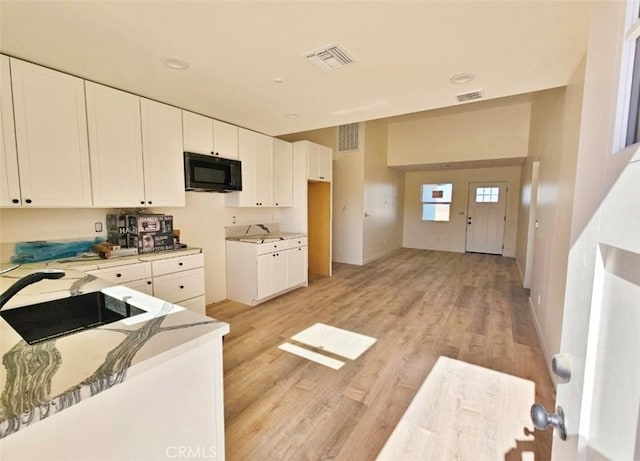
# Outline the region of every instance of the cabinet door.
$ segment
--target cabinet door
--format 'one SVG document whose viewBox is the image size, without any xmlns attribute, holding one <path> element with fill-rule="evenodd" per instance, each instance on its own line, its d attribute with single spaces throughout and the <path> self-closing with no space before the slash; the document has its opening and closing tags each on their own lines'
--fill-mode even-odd
<svg viewBox="0 0 640 461">
<path fill-rule="evenodd" d="M 263 299 L 275 293 L 273 278 L 274 278 L 274 272 L 276 253 L 270 253 L 257 256 L 257 299 Z"/>
<path fill-rule="evenodd" d="M 146 99 L 141 98 L 142 141 L 143 153 L 145 196 L 148 206 L 185 206 L 185 196 L 183 154 L 182 125 L 181 110 L 170 106 Z"/>
<path fill-rule="evenodd" d="M 257 133 L 241 128 L 239 130 L 239 158 L 241 162 L 242 174 L 242 191 L 226 194 L 226 206 L 235 207 L 255 207 L 260 205 L 257 199 L 257 177 L 259 173 L 257 163 Z"/>
<path fill-rule="evenodd" d="M 213 149 L 214 155 L 231 159 L 239 159 L 238 148 L 238 127 L 227 123 L 216 120 L 213 120 Z"/>
<path fill-rule="evenodd" d="M 307 273 L 306 256 L 307 246 L 301 247 L 293 248 L 287 251 L 288 259 L 288 287 L 291 287 L 307 283 Z"/>
<path fill-rule="evenodd" d="M 211 155 L 213 150 L 213 120 L 198 114 L 186 111 L 182 111 L 183 121 L 183 151 Z"/>
<path fill-rule="evenodd" d="M 321 181 L 332 181 L 332 149 L 325 146 L 318 146 L 318 176 Z"/>
<path fill-rule="evenodd" d="M 274 205 L 279 207 L 286 206 L 292 206 L 293 172 L 293 147 L 291 143 L 282 140 L 274 139 L 273 183 Z"/>
<path fill-rule="evenodd" d="M 284 250 L 286 251 L 279 252 L 275 254 L 272 280 L 273 292 L 276 293 L 285 290 L 289 288 L 288 271 L 289 265 L 288 263 L 289 253 L 294 250 Z"/>
<path fill-rule="evenodd" d="M 21 202 L 15 134 L 13 108 L 13 103 L 9 62 L 9 58 L 0 54 L 0 123 L 0 166 L 2 167 L 0 171 L 0 206 L 5 207 L 20 206 Z"/>
<path fill-rule="evenodd" d="M 46 207 L 91 207 L 91 186 L 86 119 L 84 87 L 82 80 L 62 73 L 11 58 L 11 66 L 16 138 L 23 206 Z"/>
<path fill-rule="evenodd" d="M 144 186 L 140 110 L 140 97 L 87 81 L 86 85 L 87 99 L 87 116 L 89 132 L 89 147 L 91 162 L 91 171 L 94 205 L 98 207 L 138 207 L 146 205 Z"/>
<path fill-rule="evenodd" d="M 257 134 L 258 139 L 257 144 L 256 169 L 256 187 L 257 193 L 256 195 L 259 206 L 274 206 L 273 196 L 273 138 L 261 134 Z"/>
</svg>

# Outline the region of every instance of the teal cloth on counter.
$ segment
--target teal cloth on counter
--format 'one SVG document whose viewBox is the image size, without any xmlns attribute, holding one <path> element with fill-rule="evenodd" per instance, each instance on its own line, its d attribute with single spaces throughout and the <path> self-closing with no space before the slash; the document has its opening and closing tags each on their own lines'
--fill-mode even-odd
<svg viewBox="0 0 640 461">
<path fill-rule="evenodd" d="M 15 254 L 11 258 L 11 263 L 25 263 L 42 261 L 76 256 L 84 252 L 89 252 L 95 244 L 104 242 L 103 238 L 97 237 L 92 240 L 60 242 L 42 241 L 20 242 L 15 245 Z"/>
</svg>

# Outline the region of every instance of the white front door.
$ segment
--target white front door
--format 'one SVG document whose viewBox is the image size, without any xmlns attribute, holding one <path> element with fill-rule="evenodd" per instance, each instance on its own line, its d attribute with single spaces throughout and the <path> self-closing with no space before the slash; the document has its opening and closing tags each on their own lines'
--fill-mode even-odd
<svg viewBox="0 0 640 461">
<path fill-rule="evenodd" d="M 466 243 L 466 252 L 473 252 L 495 254 L 502 254 L 503 249 L 504 226 L 506 219 L 506 183 L 500 182 L 493 183 L 470 183 L 469 190 Z"/>
</svg>

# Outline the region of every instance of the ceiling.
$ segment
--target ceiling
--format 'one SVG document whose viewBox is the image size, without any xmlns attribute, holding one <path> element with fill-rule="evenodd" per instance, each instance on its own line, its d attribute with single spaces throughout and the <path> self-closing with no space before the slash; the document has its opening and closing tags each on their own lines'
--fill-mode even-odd
<svg viewBox="0 0 640 461">
<path fill-rule="evenodd" d="M 486 100 L 566 85 L 586 51 L 589 4 L 581 1 L 444 1 L 126 1 L 0 1 L 1 52 L 174 105 L 273 136 L 456 105 L 456 94 L 483 88 Z M 306 54 L 333 43 L 341 45 L 356 63 L 324 73 L 307 61 Z M 169 56 L 188 62 L 187 70 L 170 69 L 160 61 Z M 452 85 L 450 76 L 464 72 L 476 74 L 473 82 Z"/>
</svg>

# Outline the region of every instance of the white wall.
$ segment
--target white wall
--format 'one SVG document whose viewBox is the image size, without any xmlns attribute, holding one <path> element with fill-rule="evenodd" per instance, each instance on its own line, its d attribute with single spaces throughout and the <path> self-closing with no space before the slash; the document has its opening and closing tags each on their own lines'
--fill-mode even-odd
<svg viewBox="0 0 640 461">
<path fill-rule="evenodd" d="M 365 215 L 363 226 L 363 264 L 367 263 L 395 249 L 402 247 L 402 238 L 404 190 L 404 173 L 387 167 L 388 125 L 386 121 L 372 121 L 360 125 L 364 130 L 364 201 L 363 206 Z"/>
<path fill-rule="evenodd" d="M 566 88 L 550 90 L 533 94 L 532 104 L 530 147 L 530 154 L 523 169 L 523 188 L 530 188 L 532 161 L 539 161 L 539 180 L 536 217 L 539 226 L 534 232 L 530 254 L 533 259 L 531 263 L 532 271 L 530 301 L 543 349 L 550 360 L 551 351 L 558 351 L 561 336 L 562 310 L 558 308 L 564 301 L 573 196 L 576 171 L 576 160 L 584 78 L 584 60 Z M 526 258 L 527 242 L 527 222 L 521 222 L 518 240 L 518 264 L 522 271 L 527 264 Z M 521 217 L 524 221 L 528 219 L 530 204 L 523 199 L 521 206 Z"/>
<path fill-rule="evenodd" d="M 528 95 L 464 104 L 464 105 L 403 116 L 389 119 L 388 166 L 405 166 L 435 163 L 450 163 L 460 161 L 470 161 L 526 157 L 528 151 L 530 104 Z"/>
<path fill-rule="evenodd" d="M 404 226 L 403 241 L 405 247 L 434 250 L 457 252 L 464 252 L 466 240 L 468 195 L 469 191 L 469 183 L 481 181 L 493 182 L 504 181 L 508 183 L 507 208 L 507 218 L 505 223 L 504 246 L 504 256 L 515 257 L 520 186 L 521 166 L 455 170 L 438 170 L 411 172 L 406 172 L 405 183 Z M 450 222 L 435 222 L 421 221 L 422 214 L 420 190 L 422 184 L 431 183 L 446 183 L 453 182 L 453 191 Z"/>
</svg>

